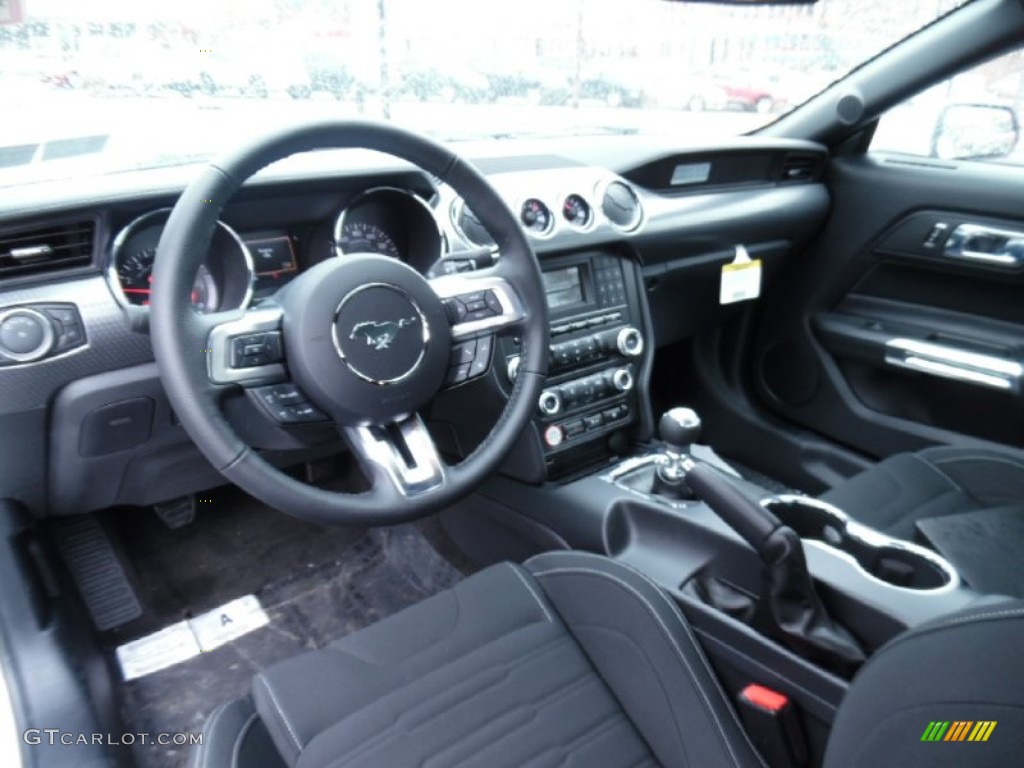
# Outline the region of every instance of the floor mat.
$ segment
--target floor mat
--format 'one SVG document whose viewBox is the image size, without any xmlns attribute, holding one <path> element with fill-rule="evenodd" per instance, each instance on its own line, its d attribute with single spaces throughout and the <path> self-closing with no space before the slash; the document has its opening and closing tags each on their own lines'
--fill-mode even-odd
<svg viewBox="0 0 1024 768">
<path fill-rule="evenodd" d="M 195 523 L 196 531 L 148 529 L 149 522 L 133 521 L 134 531 L 120 531 L 126 548 L 130 548 L 140 592 L 148 611 L 141 621 L 105 635 L 113 666 L 115 645 L 244 595 L 256 594 L 271 622 L 219 648 L 120 686 L 120 708 L 128 732 L 198 732 L 216 705 L 247 693 L 254 672 L 303 651 L 315 649 L 457 583 L 463 574 L 438 553 L 415 524 L 370 530 L 311 527 L 248 500 Z M 186 764 L 191 748 L 138 744 L 133 748 L 140 768 L 177 768 Z"/>
</svg>

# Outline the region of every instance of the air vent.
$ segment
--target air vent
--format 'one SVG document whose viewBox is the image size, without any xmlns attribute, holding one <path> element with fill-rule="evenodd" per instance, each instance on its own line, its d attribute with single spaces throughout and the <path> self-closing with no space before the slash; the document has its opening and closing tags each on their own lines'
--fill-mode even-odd
<svg viewBox="0 0 1024 768">
<path fill-rule="evenodd" d="M 0 279 L 67 269 L 89 265 L 91 261 L 95 228 L 95 222 L 91 220 L 83 221 L 12 232 L 0 235 Z"/>
<path fill-rule="evenodd" d="M 822 163 L 822 157 L 816 154 L 808 153 L 789 153 L 783 160 L 779 179 L 784 182 L 809 181 L 816 177 Z"/>
<path fill-rule="evenodd" d="M 601 209 L 606 218 L 615 226 L 625 231 L 630 231 L 639 226 L 642 216 L 642 208 L 636 192 L 628 185 L 620 181 L 613 181 L 605 188 L 601 202 Z"/>
</svg>

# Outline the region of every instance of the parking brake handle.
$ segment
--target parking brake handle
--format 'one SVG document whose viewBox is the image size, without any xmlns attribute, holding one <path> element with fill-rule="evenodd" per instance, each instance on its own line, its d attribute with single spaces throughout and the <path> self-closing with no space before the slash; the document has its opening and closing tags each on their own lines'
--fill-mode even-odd
<svg viewBox="0 0 1024 768">
<path fill-rule="evenodd" d="M 800 538 L 794 530 L 782 524 L 776 516 L 748 496 L 713 467 L 687 460 L 686 482 L 696 496 L 704 502 L 757 552 L 763 563 L 760 613 L 788 646 L 798 654 L 844 675 L 850 675 L 866 658 L 859 644 L 846 628 L 834 621 L 828 613 L 811 579 Z"/>
</svg>

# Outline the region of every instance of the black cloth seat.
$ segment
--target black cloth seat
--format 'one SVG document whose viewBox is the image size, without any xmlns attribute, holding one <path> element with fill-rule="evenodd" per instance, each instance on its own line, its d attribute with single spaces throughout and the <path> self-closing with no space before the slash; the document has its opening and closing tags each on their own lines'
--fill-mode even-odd
<svg viewBox="0 0 1024 768">
<path fill-rule="evenodd" d="M 842 509 L 855 519 L 890 535 L 907 540 L 923 541 L 916 529 L 916 521 L 995 508 L 1018 507 L 1024 516 L 1024 461 L 1011 453 L 969 448 L 935 447 L 915 453 L 896 454 L 830 490 L 819 498 Z"/>
<path fill-rule="evenodd" d="M 212 714 L 193 762 L 197 768 L 284 765 L 304 768 L 498 766 L 688 766 L 692 768 L 765 765 L 748 739 L 677 605 L 648 579 L 618 562 L 584 552 L 542 554 L 522 567 L 506 563 L 486 569 L 445 592 L 321 649 L 282 662 L 256 676 L 252 700 L 232 701 Z M 862 670 L 840 712 L 827 765 L 963 765 L 962 752 L 941 753 L 919 739 L 929 719 L 996 719 L 1008 738 L 984 744 L 993 764 L 1011 764 L 1024 718 L 1024 658 L 1015 651 L 1024 623 L 1024 603 L 952 618 L 893 642 L 899 653 L 879 653 Z"/>
</svg>

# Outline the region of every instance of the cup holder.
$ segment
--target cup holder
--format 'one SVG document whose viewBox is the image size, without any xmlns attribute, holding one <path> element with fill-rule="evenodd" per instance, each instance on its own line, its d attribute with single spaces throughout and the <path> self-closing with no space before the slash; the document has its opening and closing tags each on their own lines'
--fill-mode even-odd
<svg viewBox="0 0 1024 768">
<path fill-rule="evenodd" d="M 910 542 L 893 538 L 850 519 L 845 513 L 830 504 L 815 499 L 793 495 L 780 495 L 763 499 L 761 504 L 784 524 L 792 528 L 805 541 L 853 562 L 868 577 L 893 587 L 915 591 L 932 591 L 954 589 L 959 583 L 958 574 L 949 562 L 937 554 Z"/>
</svg>

